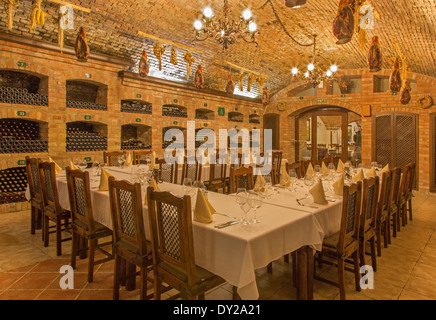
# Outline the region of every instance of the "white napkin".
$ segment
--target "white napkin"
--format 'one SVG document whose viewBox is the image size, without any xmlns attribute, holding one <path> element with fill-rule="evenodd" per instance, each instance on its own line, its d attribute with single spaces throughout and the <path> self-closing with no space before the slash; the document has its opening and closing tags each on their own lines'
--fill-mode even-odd
<svg viewBox="0 0 436 320">
<path fill-rule="evenodd" d="M 322 162 L 321 175 L 326 176 L 330 175 L 329 174 L 329 171 L 324 162 Z"/>
<path fill-rule="evenodd" d="M 63 170 L 62 169 L 50 156 L 49 158 L 49 162 L 52 163 L 52 161 L 55 165 L 55 170 L 56 174 L 60 174 L 58 173 Z"/>
<path fill-rule="evenodd" d="M 353 181 L 357 182 L 359 181 L 363 181 L 365 176 L 364 175 L 363 169 L 361 169 L 358 174 L 357 174 L 353 177 Z"/>
<path fill-rule="evenodd" d="M 326 198 L 323 186 L 321 181 L 320 179 L 310 191 L 309 191 L 313 198 L 314 202 L 314 203 L 324 205 L 328 204 L 328 202 L 326 199 Z"/>
<path fill-rule="evenodd" d="M 99 189 L 99 191 L 108 191 L 108 180 L 112 175 L 109 173 L 103 168 L 102 167 L 101 173 Z"/>
<path fill-rule="evenodd" d="M 305 177 L 308 179 L 309 179 L 313 178 L 314 174 L 314 172 L 313 167 L 311 163 L 309 163 L 308 169 L 307 169 Z"/>
<path fill-rule="evenodd" d="M 336 172 L 339 173 L 343 173 L 344 171 L 344 164 L 340 158 Z"/>
<path fill-rule="evenodd" d="M 372 178 L 376 177 L 376 170 L 373 166 L 366 174 L 366 177 L 371 178 Z"/>
<path fill-rule="evenodd" d="M 335 194 L 339 196 L 343 196 L 344 180 L 344 178 L 342 174 L 339 179 L 332 184 Z"/>
<path fill-rule="evenodd" d="M 216 211 L 210 203 L 205 197 L 199 188 L 197 190 L 197 195 L 196 204 L 194 210 L 194 220 L 197 221 L 204 223 L 209 223 L 213 221 L 212 215 L 216 212 Z"/>
</svg>

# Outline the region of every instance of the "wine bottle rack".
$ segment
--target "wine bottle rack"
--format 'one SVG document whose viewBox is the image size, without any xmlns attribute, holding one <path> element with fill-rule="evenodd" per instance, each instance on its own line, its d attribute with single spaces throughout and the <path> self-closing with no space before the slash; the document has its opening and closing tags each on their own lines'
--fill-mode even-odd
<svg viewBox="0 0 436 320">
<path fill-rule="evenodd" d="M 77 101 L 67 101 L 67 108 L 83 109 L 96 110 L 101 110 L 106 111 L 107 109 L 107 105 L 103 104 L 95 103 L 91 102 Z"/>
<path fill-rule="evenodd" d="M 48 145 L 47 141 L 40 141 L 39 124 L 31 121 L 15 119 L 2 119 L 0 122 L 0 153 L 40 153 L 48 151 Z"/>
<path fill-rule="evenodd" d="M 152 114 L 152 105 L 153 104 L 142 101 L 136 100 L 122 100 L 121 105 L 121 112 L 132 113 L 148 114 Z"/>
<path fill-rule="evenodd" d="M 162 108 L 162 116 L 175 117 L 187 118 L 187 112 L 186 110 L 181 108 L 182 107 L 164 105 Z"/>
<path fill-rule="evenodd" d="M 148 145 L 144 143 L 140 140 L 136 139 L 130 139 L 127 141 L 123 141 L 121 145 L 121 150 L 147 150 L 151 149 L 151 145 Z"/>
<path fill-rule="evenodd" d="M 27 89 L 16 88 L 8 87 L 0 87 L 0 103 L 5 103 L 20 104 L 27 105 L 44 106 L 48 106 L 48 95 L 46 95 L 35 93 L 29 93 Z"/>
<path fill-rule="evenodd" d="M 81 128 L 75 127 L 67 128 L 66 152 L 79 151 L 103 151 L 107 150 L 107 138 L 102 136 L 98 133 L 88 129 L 88 130 Z"/>
<path fill-rule="evenodd" d="M 26 201 L 25 195 L 25 191 L 27 186 L 27 180 L 26 171 L 25 167 L 15 167 L 17 168 L 12 168 L 0 170 L 0 204 L 12 203 L 17 202 L 22 202 Z"/>
<path fill-rule="evenodd" d="M 260 124 L 260 120 L 256 118 L 251 118 L 253 119 L 249 119 L 249 123 L 252 124 Z"/>
</svg>

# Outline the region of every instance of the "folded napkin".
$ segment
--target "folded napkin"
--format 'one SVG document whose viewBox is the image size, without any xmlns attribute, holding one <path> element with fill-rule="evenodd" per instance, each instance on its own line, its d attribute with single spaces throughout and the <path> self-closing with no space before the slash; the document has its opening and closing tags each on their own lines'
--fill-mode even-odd
<svg viewBox="0 0 436 320">
<path fill-rule="evenodd" d="M 292 183 L 292 181 L 290 177 L 286 171 L 285 169 L 281 174 L 280 185 L 288 187 L 291 187 Z"/>
<path fill-rule="evenodd" d="M 159 189 L 158 185 L 155 180 L 153 176 L 150 181 L 149 186 L 154 188 L 154 191 L 160 191 L 160 187 Z M 148 202 L 147 196 L 146 194 L 145 200 L 145 204 L 149 203 Z"/>
<path fill-rule="evenodd" d="M 55 170 L 56 174 L 60 174 L 58 173 L 63 170 L 62 169 L 50 156 L 49 158 L 49 162 L 52 163 L 52 161 L 55 165 Z"/>
<path fill-rule="evenodd" d="M 151 170 L 155 169 L 156 163 L 156 154 L 154 150 L 152 153 L 150 168 Z"/>
<path fill-rule="evenodd" d="M 212 216 L 216 211 L 202 192 L 198 187 L 197 190 L 197 195 L 196 204 L 194 210 L 194 220 L 200 222 L 205 223 L 209 223 L 213 221 Z"/>
<path fill-rule="evenodd" d="M 343 196 L 344 178 L 342 174 L 339 179 L 333 183 L 333 185 L 334 193 L 339 196 Z"/>
<path fill-rule="evenodd" d="M 79 170 L 79 168 L 75 165 L 71 162 L 73 161 L 70 161 L 70 168 L 73 170 Z"/>
<path fill-rule="evenodd" d="M 256 181 L 256 183 L 253 190 L 257 192 L 265 192 L 265 188 L 266 182 L 263 176 L 262 175 L 258 175 Z"/>
<path fill-rule="evenodd" d="M 339 173 L 343 173 L 344 171 L 344 164 L 340 158 L 336 172 Z"/>
<path fill-rule="evenodd" d="M 329 175 L 330 172 L 329 171 L 324 162 L 322 162 L 321 175 L 325 176 Z"/>
<path fill-rule="evenodd" d="M 305 178 L 310 179 L 314 177 L 314 172 L 313 167 L 311 163 L 310 162 L 308 168 L 306 172 Z"/>
<path fill-rule="evenodd" d="M 373 167 L 367 172 L 366 177 L 371 178 L 377 177 L 376 176 L 376 171 L 375 167 Z"/>
<path fill-rule="evenodd" d="M 99 187 L 99 191 L 108 191 L 108 180 L 112 175 L 109 173 L 103 168 L 102 167 L 101 174 L 100 183 Z"/>
<path fill-rule="evenodd" d="M 125 164 L 127 166 L 131 166 L 132 164 L 132 157 L 130 152 L 127 152 L 127 154 Z"/>
<path fill-rule="evenodd" d="M 321 180 L 318 180 L 314 187 L 311 188 L 310 191 L 309 191 L 313 198 L 314 202 L 314 203 L 324 205 L 328 204 L 328 202 L 326 199 L 326 198 L 323 186 Z"/>
<path fill-rule="evenodd" d="M 390 168 L 389 169 L 389 164 L 388 164 L 379 172 L 382 174 L 385 172 L 389 172 Z"/>
<path fill-rule="evenodd" d="M 364 175 L 363 169 L 361 169 L 358 174 L 357 174 L 353 177 L 353 181 L 357 182 L 359 181 L 363 181 L 365 176 Z"/>
</svg>

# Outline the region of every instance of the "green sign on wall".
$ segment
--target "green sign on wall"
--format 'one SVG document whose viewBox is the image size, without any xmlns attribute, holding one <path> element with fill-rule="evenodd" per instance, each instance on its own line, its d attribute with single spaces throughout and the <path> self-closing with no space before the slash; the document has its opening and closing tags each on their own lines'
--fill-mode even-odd
<svg viewBox="0 0 436 320">
<path fill-rule="evenodd" d="M 174 103 L 178 103 L 178 99 L 174 99 L 173 101 Z"/>
<path fill-rule="evenodd" d="M 91 120 L 91 115 L 85 115 L 84 118 L 86 120 Z"/>
<path fill-rule="evenodd" d="M 177 121 L 173 121 L 173 124 L 176 125 L 179 123 Z"/>
<path fill-rule="evenodd" d="M 86 162 L 90 162 L 91 161 L 91 157 L 85 157 L 84 159 Z"/>
<path fill-rule="evenodd" d="M 299 97 L 300 100 L 303 100 L 305 98 L 303 97 Z"/>
<path fill-rule="evenodd" d="M 25 116 L 28 114 L 24 111 L 17 111 L 17 116 Z"/>
<path fill-rule="evenodd" d="M 342 94 L 341 96 L 342 98 L 346 97 L 346 94 Z"/>
<path fill-rule="evenodd" d="M 136 118 L 136 122 L 138 122 L 138 123 L 142 121 L 141 118 Z"/>
<path fill-rule="evenodd" d="M 141 98 L 143 96 L 140 94 L 136 94 L 137 99 L 138 98 Z"/>
<path fill-rule="evenodd" d="M 317 99 L 317 101 L 318 103 L 325 102 L 325 99 Z"/>
<path fill-rule="evenodd" d="M 207 127 L 209 125 L 206 123 L 204 123 L 204 127 Z"/>
<path fill-rule="evenodd" d="M 206 103 L 204 103 L 204 107 L 207 107 L 209 105 Z"/>
<path fill-rule="evenodd" d="M 218 115 L 220 116 L 224 116 L 225 114 L 225 109 L 223 107 L 219 107 L 218 110 Z"/>
<path fill-rule="evenodd" d="M 18 67 L 23 67 L 24 69 L 27 65 L 27 63 L 26 62 L 18 61 L 17 64 Z"/>
<path fill-rule="evenodd" d="M 21 165 L 19 166 L 25 165 L 25 160 L 18 160 L 17 163 L 17 165 Z"/>
<path fill-rule="evenodd" d="M 88 78 L 92 78 L 92 75 L 88 73 L 85 73 L 85 77 Z"/>
</svg>

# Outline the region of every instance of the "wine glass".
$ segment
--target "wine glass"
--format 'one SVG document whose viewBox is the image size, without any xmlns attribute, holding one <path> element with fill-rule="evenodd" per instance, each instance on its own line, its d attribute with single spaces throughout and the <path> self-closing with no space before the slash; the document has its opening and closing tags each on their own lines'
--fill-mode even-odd
<svg viewBox="0 0 436 320">
<path fill-rule="evenodd" d="M 123 154 L 124 155 L 119 155 L 117 158 L 117 160 L 119 164 L 121 167 L 124 166 L 125 161 L 126 159 L 125 160 L 125 155 Z"/>
<path fill-rule="evenodd" d="M 79 162 L 78 160 L 77 167 L 82 171 L 87 168 L 87 164 L 85 160 L 81 159 Z"/>
<path fill-rule="evenodd" d="M 193 187 L 197 189 L 197 188 L 200 189 L 200 190 L 207 199 L 207 192 L 206 188 L 204 184 L 201 180 L 196 180 L 195 182 L 194 180 Z"/>
<path fill-rule="evenodd" d="M 290 176 L 292 189 L 293 190 L 295 189 L 295 185 L 297 178 L 297 174 L 295 170 L 296 169 L 292 169 L 289 173 L 289 178 Z"/>
<path fill-rule="evenodd" d="M 271 190 L 272 186 L 272 180 L 270 175 L 265 175 L 264 177 L 263 175 L 265 182 L 265 193 L 267 198 L 269 198 L 270 195 L 269 194 Z"/>
<path fill-rule="evenodd" d="M 263 201 L 261 196 L 257 193 L 250 193 L 249 198 L 251 205 L 254 210 L 254 214 L 253 216 L 252 223 L 257 224 L 255 223 L 260 223 L 256 216 L 257 209 L 261 207 L 263 205 Z"/>
<path fill-rule="evenodd" d="M 190 178 L 185 178 L 183 184 L 183 189 L 186 195 L 187 193 L 189 194 L 192 187 L 192 179 Z"/>
<path fill-rule="evenodd" d="M 315 165 L 314 167 L 314 171 L 317 177 L 318 175 L 319 177 L 320 171 L 321 173 L 321 169 L 320 165 Z"/>
<path fill-rule="evenodd" d="M 241 223 L 244 225 L 248 224 L 248 221 L 246 217 L 248 211 L 246 211 L 247 205 L 248 205 L 248 201 L 247 192 L 245 188 L 238 188 L 237 190 L 236 197 L 236 201 L 240 206 L 243 213 L 241 220 Z"/>
<path fill-rule="evenodd" d="M 98 162 L 94 162 L 91 167 L 92 178 L 91 178 L 93 182 L 100 180 L 98 179 L 99 173 L 99 164 Z"/>
</svg>

